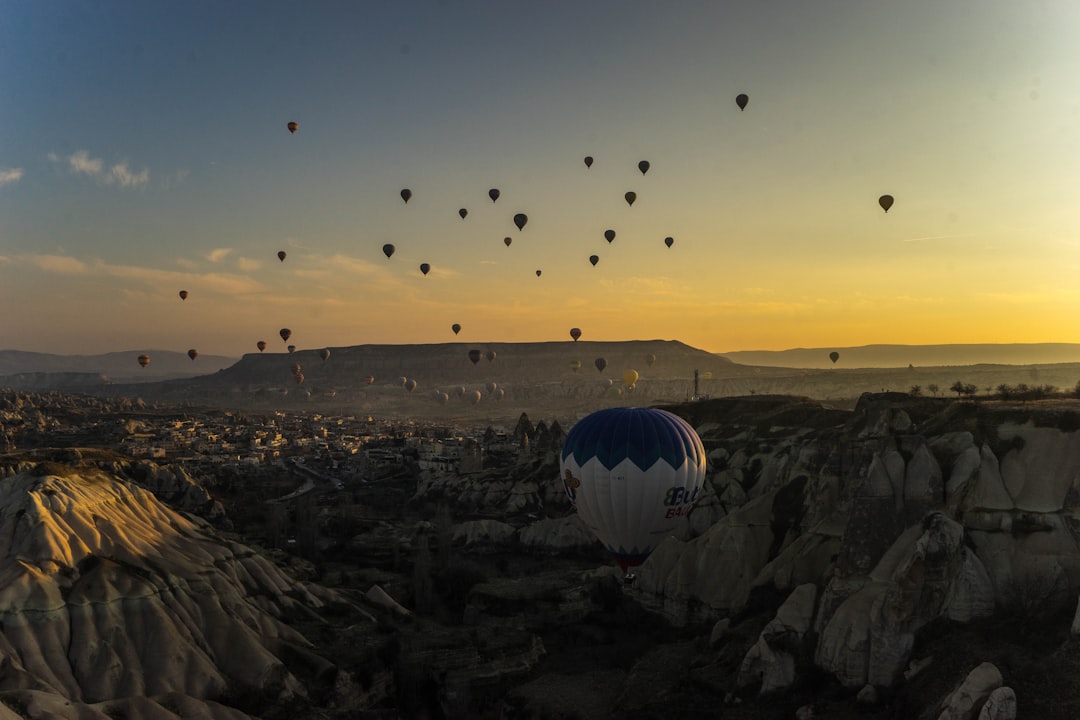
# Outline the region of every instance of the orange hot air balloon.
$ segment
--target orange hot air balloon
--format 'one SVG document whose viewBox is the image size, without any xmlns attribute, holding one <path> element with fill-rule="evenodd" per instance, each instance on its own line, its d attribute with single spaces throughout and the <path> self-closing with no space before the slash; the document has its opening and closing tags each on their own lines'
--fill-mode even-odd
<svg viewBox="0 0 1080 720">
<path fill-rule="evenodd" d="M 199 354 L 197 350 L 193 348 L 188 350 L 187 353 L 188 357 L 193 361 L 197 358 Z"/>
<path fill-rule="evenodd" d="M 284 342 L 287 342 L 291 336 L 292 332 L 289 328 L 283 328 L 278 332 Z"/>
<path fill-rule="evenodd" d="M 257 347 L 260 352 L 263 352 L 267 346 L 266 342 L 262 340 L 261 340 L 257 342 Z"/>
<path fill-rule="evenodd" d="M 290 134 L 294 134 L 297 130 L 299 126 L 297 122 L 288 122 L 287 127 L 290 133 Z"/>
<path fill-rule="evenodd" d="M 278 251 L 277 254 L 279 261 L 284 262 L 285 258 L 287 257 L 287 253 L 284 251 Z"/>
<path fill-rule="evenodd" d="M 148 366 L 150 362 L 150 357 L 144 354 L 138 356 L 137 361 L 140 366 L 144 368 Z"/>
<path fill-rule="evenodd" d="M 187 290 L 180 290 L 178 294 L 181 299 L 182 300 L 186 300 L 189 294 Z"/>
</svg>

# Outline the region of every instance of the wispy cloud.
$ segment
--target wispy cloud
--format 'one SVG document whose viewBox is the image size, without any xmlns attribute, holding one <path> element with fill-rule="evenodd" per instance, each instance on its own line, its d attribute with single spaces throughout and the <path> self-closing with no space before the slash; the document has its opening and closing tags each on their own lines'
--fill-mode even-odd
<svg viewBox="0 0 1080 720">
<path fill-rule="evenodd" d="M 67 256 L 49 255 L 30 255 L 24 257 L 31 265 L 46 272 L 65 275 L 76 275 L 85 274 L 88 270 L 88 264 L 78 259 Z"/>
<path fill-rule="evenodd" d="M 210 262 L 215 263 L 219 262 L 229 255 L 232 252 L 232 248 L 217 248 L 210 251 L 205 257 Z"/>
<path fill-rule="evenodd" d="M 0 186 L 14 183 L 19 181 L 23 175 L 23 168 L 0 168 Z"/>
<path fill-rule="evenodd" d="M 29 266 L 48 273 L 71 276 L 78 275 L 120 279 L 128 282 L 141 284 L 156 291 L 162 288 L 198 288 L 204 293 L 218 293 L 230 295 L 259 294 L 269 291 L 263 284 L 248 276 L 231 273 L 195 273 L 164 270 L 157 268 L 110 264 L 101 260 L 85 261 L 68 256 L 42 254 L 11 256 L 9 264 Z"/>
<path fill-rule="evenodd" d="M 117 162 L 108 167 L 103 159 L 91 157 L 87 150 L 79 150 L 65 158 L 69 171 L 76 175 L 84 175 L 100 183 L 107 185 L 115 185 L 123 189 L 142 188 L 149 184 L 150 174 L 149 169 L 143 169 L 137 172 L 132 170 L 126 161 Z M 47 156 L 50 161 L 59 163 L 61 159 L 55 153 L 50 152 Z"/>
<path fill-rule="evenodd" d="M 256 259 L 243 257 L 238 257 L 236 260 L 236 264 L 238 269 L 245 272 L 249 272 L 257 270 L 262 267 L 262 261 Z"/>
</svg>

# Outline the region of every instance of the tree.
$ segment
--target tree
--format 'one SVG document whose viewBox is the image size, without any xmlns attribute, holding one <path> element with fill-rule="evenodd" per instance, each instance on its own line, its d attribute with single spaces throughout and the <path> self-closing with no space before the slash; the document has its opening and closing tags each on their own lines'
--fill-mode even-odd
<svg viewBox="0 0 1080 720">
<path fill-rule="evenodd" d="M 935 398 L 937 395 L 939 390 L 939 386 L 935 383 L 931 383 L 927 385 L 927 388 L 932 394 Z"/>
<path fill-rule="evenodd" d="M 920 385 L 913 385 L 908 393 L 913 397 L 920 397 L 922 394 L 922 389 Z"/>
</svg>

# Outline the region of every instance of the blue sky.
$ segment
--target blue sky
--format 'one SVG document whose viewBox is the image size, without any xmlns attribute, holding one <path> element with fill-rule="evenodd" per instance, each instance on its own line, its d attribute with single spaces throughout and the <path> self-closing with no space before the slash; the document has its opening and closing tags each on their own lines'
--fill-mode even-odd
<svg viewBox="0 0 1080 720">
<path fill-rule="evenodd" d="M 589 339 L 671 338 L 713 351 L 897 343 L 1080 341 L 1077 178 L 1080 174 L 1080 7 L 1070 2 L 545 2 L 15 2 L 0 6 L 0 301 L 8 309 L 0 346 L 63 353 L 162 348 L 238 356 L 290 326 L 299 347 L 405 342 L 563 340 L 574 325 Z M 883 192 L 897 197 L 888 215 L 876 203 Z M 530 215 L 525 231 L 512 227 L 516 211 Z M 751 95 L 744 113 L 733 102 L 740 91 Z M 379 250 L 388 241 L 398 248 L 390 261 Z M 415 192 L 407 206 L 397 195 L 403 186 Z M 628 189 L 639 195 L 632 208 L 622 198 Z"/>
</svg>

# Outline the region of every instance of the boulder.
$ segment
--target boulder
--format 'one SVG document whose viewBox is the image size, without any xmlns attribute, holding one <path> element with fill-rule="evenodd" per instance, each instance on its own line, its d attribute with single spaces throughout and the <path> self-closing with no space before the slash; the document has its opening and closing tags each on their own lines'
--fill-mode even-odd
<svg viewBox="0 0 1080 720">
<path fill-rule="evenodd" d="M 1002 687 L 1003 681 L 1001 674 L 997 667 L 991 663 L 984 662 L 973 669 L 956 689 L 952 691 L 944 701 L 938 720 L 977 720 L 981 710 L 993 691 Z"/>
</svg>

